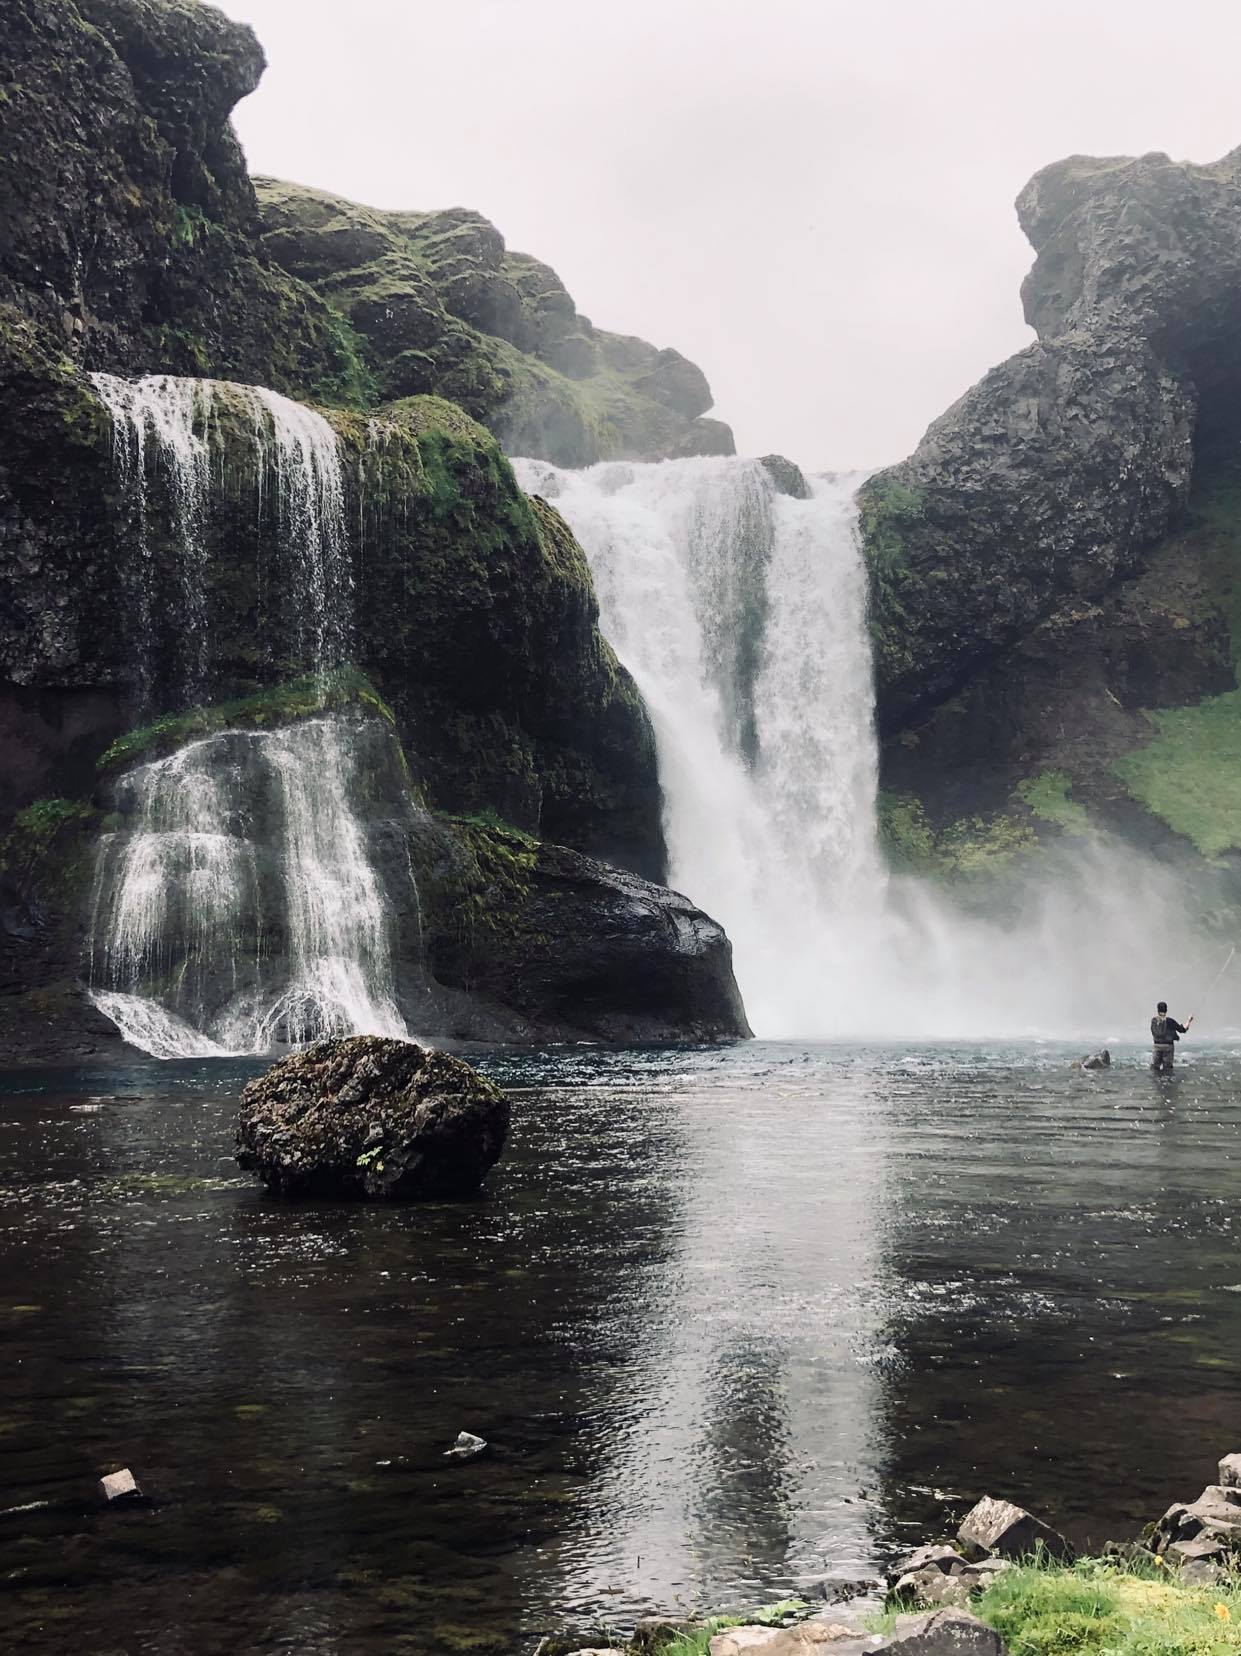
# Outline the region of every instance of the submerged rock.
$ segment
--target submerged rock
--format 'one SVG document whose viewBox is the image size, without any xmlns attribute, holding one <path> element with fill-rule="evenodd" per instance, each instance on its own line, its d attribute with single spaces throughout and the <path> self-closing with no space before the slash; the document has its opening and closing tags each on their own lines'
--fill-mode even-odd
<svg viewBox="0 0 1241 1656">
<path fill-rule="evenodd" d="M 122 1468 L 116 1472 L 106 1475 L 100 1480 L 99 1487 L 102 1496 L 108 1504 L 135 1504 L 144 1501 L 143 1493 L 130 1469 Z"/>
<path fill-rule="evenodd" d="M 452 1447 L 445 1452 L 445 1458 L 467 1460 L 476 1458 L 487 1450 L 489 1446 L 485 1439 L 463 1430 L 458 1436 Z"/>
<path fill-rule="evenodd" d="M 315 1197 L 396 1200 L 465 1196 L 476 1190 L 503 1150 L 511 1115 L 507 1097 L 461 1059 L 411 1043 L 375 1036 L 323 1040 L 281 1061 L 245 1087 L 237 1133 L 237 1161 L 258 1173 L 271 1193 L 286 1198 Z"/>
<path fill-rule="evenodd" d="M 1082 1069 L 1095 1071 L 1110 1067 L 1111 1063 L 1110 1051 L 1105 1048 L 1078 1061 L 1075 1066 Z"/>
</svg>

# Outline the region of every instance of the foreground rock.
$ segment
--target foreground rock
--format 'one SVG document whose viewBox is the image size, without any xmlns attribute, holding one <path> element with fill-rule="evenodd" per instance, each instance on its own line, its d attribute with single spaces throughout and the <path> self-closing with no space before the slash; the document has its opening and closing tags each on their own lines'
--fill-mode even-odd
<svg viewBox="0 0 1241 1656">
<path fill-rule="evenodd" d="M 373 1035 L 322 1041 L 284 1060 L 245 1087 L 237 1133 L 237 1161 L 258 1173 L 270 1192 L 277 1196 L 393 1200 L 466 1196 L 476 1190 L 503 1150 L 510 1119 L 510 1103 L 499 1090 L 460 1059 L 412 1044 Z"/>
<path fill-rule="evenodd" d="M 1015 1560 L 1030 1557 L 1040 1552 L 1057 1561 L 1071 1561 L 1074 1555 L 1068 1541 L 1027 1511 L 1010 1502 L 985 1496 L 967 1515 L 959 1527 L 958 1538 L 968 1548 L 980 1554 Z"/>
<path fill-rule="evenodd" d="M 877 1651 L 900 1652 L 904 1656 L 1007 1656 L 1007 1646 L 998 1633 L 967 1611 L 953 1608 L 899 1618 L 893 1634 L 877 1635 L 851 1623 L 810 1621 L 783 1630 L 751 1624 L 728 1629 L 710 1640 L 710 1656 L 744 1656 L 751 1651 L 762 1651 L 764 1656 L 800 1656 L 807 1651 L 821 1651 L 824 1656 L 866 1656 Z"/>
</svg>

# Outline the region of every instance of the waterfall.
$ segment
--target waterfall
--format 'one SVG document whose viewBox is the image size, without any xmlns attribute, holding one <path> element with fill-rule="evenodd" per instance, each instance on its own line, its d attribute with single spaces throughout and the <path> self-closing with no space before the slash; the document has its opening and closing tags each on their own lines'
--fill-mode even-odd
<svg viewBox="0 0 1241 1656">
<path fill-rule="evenodd" d="M 703 459 L 644 465 L 605 463 L 576 473 L 529 461 L 515 462 L 523 487 L 555 501 L 588 554 L 598 592 L 603 630 L 637 681 L 656 727 L 671 881 L 724 924 L 733 942 L 737 974 L 753 1026 L 764 1035 L 804 1034 L 824 1027 L 824 1007 L 838 992 L 851 963 L 841 941 L 842 922 L 878 912 L 885 880 L 876 837 L 877 762 L 864 570 L 855 529 L 855 476 L 813 481 L 811 498 L 799 501 L 781 493 L 760 461 Z"/>
<path fill-rule="evenodd" d="M 116 787 L 117 830 L 102 837 L 98 855 L 90 949 L 91 988 L 96 1002 L 132 1043 L 160 1057 L 263 1051 L 336 1033 L 408 1034 L 396 1001 L 389 906 L 356 805 L 366 790 L 358 769 L 358 722 L 333 714 L 268 731 L 224 730 L 126 773 Z M 210 673 L 208 538 L 212 509 L 210 412 L 225 405 L 250 423 L 260 519 L 274 493 L 274 533 L 261 548 L 256 587 L 302 666 L 322 673 L 346 659 L 353 639 L 354 596 L 344 480 L 336 434 L 323 416 L 270 390 L 156 376 L 132 382 L 97 373 L 93 383 L 112 414 L 115 468 L 136 530 L 130 570 L 141 692 L 149 702 L 164 625 L 178 666 L 171 700 L 200 701 Z M 166 504 L 178 592 L 170 626 L 161 621 L 151 524 L 157 500 Z"/>
<path fill-rule="evenodd" d="M 353 583 L 348 538 L 345 526 L 345 490 L 336 434 L 323 415 L 266 388 L 246 388 L 247 394 L 269 415 L 275 479 L 280 501 L 282 555 L 290 571 L 290 587 L 304 600 L 291 618 L 302 655 L 321 669 L 346 659 L 352 640 Z M 267 457 L 261 418 L 256 419 L 255 430 L 261 457 Z"/>
<path fill-rule="evenodd" d="M 855 528 L 854 475 L 812 481 L 809 501 L 782 496 L 761 461 L 702 459 L 648 464 L 605 463 L 576 473 L 529 461 L 515 462 L 524 487 L 555 502 L 589 555 L 599 597 L 602 628 L 642 690 L 656 731 L 672 882 L 726 925 L 752 1027 L 764 1036 L 944 1039 L 1078 1037 L 1096 1047 L 1141 1032 L 1154 993 L 1188 1004 L 1227 953 L 1201 926 L 1202 898 L 1168 866 L 1096 836 L 1067 840 L 1009 879 L 990 912 L 926 879 L 886 874 L 876 832 L 877 763 L 865 572 Z"/>
<path fill-rule="evenodd" d="M 95 999 L 132 1043 L 163 1057 L 268 1051 L 278 1044 L 299 1044 L 324 1035 L 364 1032 L 404 1036 L 407 1031 L 394 999 L 392 947 L 384 892 L 352 803 L 358 787 L 350 721 L 337 714 L 270 731 L 226 731 L 188 744 L 168 757 L 137 767 L 120 779 L 117 804 L 124 827 L 103 837 L 97 868 L 90 950 Z"/>
<path fill-rule="evenodd" d="M 137 666 L 144 703 L 151 693 L 155 630 L 164 620 L 156 615 L 156 583 L 150 538 L 151 493 L 147 470 L 152 467 L 163 480 L 178 549 L 176 609 L 177 695 L 183 706 L 202 699 L 206 684 L 208 641 L 206 603 L 206 513 L 210 484 L 210 449 L 208 429 L 213 393 L 212 382 L 153 375 L 134 381 L 96 372 L 91 381 L 112 417 L 114 466 L 132 510 L 134 544 L 126 582 L 136 622 Z"/>
</svg>

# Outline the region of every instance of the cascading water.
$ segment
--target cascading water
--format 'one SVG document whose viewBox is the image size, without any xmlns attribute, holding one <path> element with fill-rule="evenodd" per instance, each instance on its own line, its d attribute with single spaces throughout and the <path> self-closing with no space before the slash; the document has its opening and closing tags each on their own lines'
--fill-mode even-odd
<svg viewBox="0 0 1241 1656">
<path fill-rule="evenodd" d="M 270 731 L 224 730 L 125 774 L 115 802 L 122 826 L 100 842 L 90 954 L 95 1001 L 132 1043 L 162 1057 L 257 1051 L 337 1033 L 407 1034 L 394 990 L 388 903 L 353 802 L 361 794 L 354 725 L 346 715 L 329 714 Z M 140 532 L 134 557 L 140 657 L 150 661 L 154 583 L 147 529 L 154 477 L 169 498 L 184 606 L 178 638 L 188 635 L 182 696 L 200 693 L 209 669 L 206 531 L 212 507 L 209 415 L 216 398 L 251 418 L 259 502 L 274 486 L 277 528 L 257 589 L 278 595 L 282 629 L 305 667 L 322 674 L 346 658 L 352 640 L 353 588 L 342 469 L 336 435 L 324 417 L 266 389 L 155 377 L 133 382 L 96 374 L 93 381 L 113 416 L 116 469 Z"/>
<path fill-rule="evenodd" d="M 406 1034 L 392 991 L 392 948 L 384 894 L 351 803 L 355 768 L 347 720 L 327 716 L 268 732 L 231 730 L 190 743 L 170 756 L 133 769 L 120 782 L 117 804 L 126 828 L 104 837 L 98 862 L 90 955 L 97 1002 L 130 1041 L 161 1057 L 263 1051 L 336 1033 Z"/>
<path fill-rule="evenodd" d="M 151 690 L 152 642 L 157 622 L 150 536 L 148 466 L 162 473 L 178 545 L 177 690 L 183 706 L 202 699 L 206 681 L 208 643 L 205 570 L 206 562 L 205 520 L 210 487 L 209 423 L 213 397 L 213 382 L 154 375 L 133 381 L 103 373 L 92 374 L 93 385 L 112 416 L 114 465 L 131 505 L 135 546 L 128 574 L 129 595 L 134 608 L 141 694 L 144 704 Z"/>
<path fill-rule="evenodd" d="M 671 882 L 725 923 L 752 1025 L 764 1034 L 802 1034 L 822 1026 L 824 922 L 847 905 L 861 912 L 881 905 L 883 876 L 875 835 L 876 747 L 872 726 L 871 668 L 865 624 L 866 585 L 854 529 L 854 478 L 816 481 L 806 501 L 781 494 L 762 462 L 705 459 L 649 465 L 605 464 L 575 473 L 524 460 L 516 463 L 524 488 L 554 499 L 588 553 L 598 592 L 603 629 L 639 685 L 652 716 L 659 748 Z"/>
<path fill-rule="evenodd" d="M 1219 960 L 1187 916 L 1194 910 L 1168 869 L 1121 849 L 1084 839 L 1047 861 L 1043 879 L 1010 888 L 1002 921 L 963 911 L 928 882 L 886 874 L 877 838 L 877 762 L 865 571 L 856 532 L 855 475 L 813 480 L 807 501 L 785 496 L 760 460 L 702 459 L 648 464 L 606 463 L 575 472 L 528 460 L 514 462 L 524 488 L 555 502 L 589 555 L 604 631 L 643 692 L 656 731 L 672 882 L 724 924 L 733 942 L 736 974 L 756 1033 L 768 1036 L 990 1037 L 994 1035 L 1117 1038 L 1161 983 L 1171 998 L 1207 981 Z M 1101 973 L 1085 937 L 1107 938 L 1108 969 Z"/>
</svg>

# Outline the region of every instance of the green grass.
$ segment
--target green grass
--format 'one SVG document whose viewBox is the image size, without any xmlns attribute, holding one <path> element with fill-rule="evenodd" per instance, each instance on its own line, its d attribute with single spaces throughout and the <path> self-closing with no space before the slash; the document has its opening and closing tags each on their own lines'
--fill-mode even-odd
<svg viewBox="0 0 1241 1656">
<path fill-rule="evenodd" d="M 1188 837 L 1202 854 L 1213 857 L 1229 850 L 1241 850 L 1241 691 L 1232 691 L 1192 706 L 1160 711 L 1151 715 L 1157 733 L 1149 744 L 1119 758 L 1111 768 L 1132 796 L 1175 831 Z"/>
<path fill-rule="evenodd" d="M 1060 827 L 1068 834 L 1087 835 L 1092 831 L 1089 814 L 1083 806 L 1070 799 L 1070 779 L 1065 773 L 1058 771 L 1044 771 L 1019 783 L 1015 791 L 1018 798 L 1022 800 L 1036 817 Z"/>
<path fill-rule="evenodd" d="M 181 713 L 168 715 L 148 725 L 128 732 L 115 740 L 97 763 L 100 772 L 166 755 L 193 738 L 236 726 L 255 727 L 285 723 L 323 711 L 353 705 L 363 707 L 395 725 L 394 715 L 365 675 L 354 667 L 346 666 L 322 675 L 310 675 L 278 685 L 246 698 L 193 708 Z"/>
<path fill-rule="evenodd" d="M 1013 1656 L 1171 1656 L 1221 1656 L 1241 1650 L 1241 1583 L 1205 1588 L 1184 1587 L 1158 1568 L 1139 1573 L 1099 1560 L 1083 1560 L 1071 1567 L 1035 1564 L 1019 1566 L 1001 1575 L 975 1605 L 976 1613 L 1004 1636 Z"/>
</svg>

